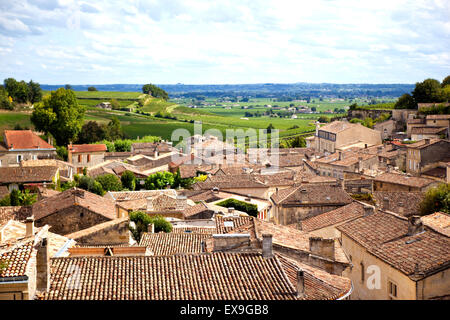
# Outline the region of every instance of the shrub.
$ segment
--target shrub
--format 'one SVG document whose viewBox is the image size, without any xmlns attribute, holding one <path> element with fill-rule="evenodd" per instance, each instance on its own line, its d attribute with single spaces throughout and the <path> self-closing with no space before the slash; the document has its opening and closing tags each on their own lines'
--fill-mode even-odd
<svg viewBox="0 0 450 320">
<path fill-rule="evenodd" d="M 119 191 L 122 189 L 122 185 L 121 181 L 116 175 L 112 174 L 105 174 L 95 178 L 96 181 L 100 183 L 101 186 L 104 191 Z"/>
<path fill-rule="evenodd" d="M 221 202 L 217 203 L 217 205 L 228 208 L 228 207 L 232 207 L 239 211 L 245 212 L 250 215 L 256 217 L 257 217 L 258 213 L 257 207 L 256 205 L 247 203 L 239 200 L 233 199 L 228 199 Z"/>
<path fill-rule="evenodd" d="M 129 218 L 130 216 L 130 221 L 134 222 L 135 226 L 134 228 L 130 226 L 130 230 L 135 240 L 139 242 L 143 233 L 148 231 L 148 226 L 151 222 L 154 226 L 155 233 L 162 231 L 168 233 L 172 231 L 172 225 L 163 217 L 159 215 L 152 216 L 140 211 L 135 211 L 130 213 Z"/>
<path fill-rule="evenodd" d="M 135 176 L 132 171 L 127 170 L 122 174 L 121 178 L 121 182 L 123 187 L 126 188 L 131 191 L 135 190 L 136 186 L 136 180 Z"/>
<path fill-rule="evenodd" d="M 426 192 L 423 200 L 420 204 L 420 213 L 423 215 L 431 214 L 440 211 L 447 213 L 450 213 L 450 184 L 443 183 L 436 187 L 430 189 Z"/>
</svg>

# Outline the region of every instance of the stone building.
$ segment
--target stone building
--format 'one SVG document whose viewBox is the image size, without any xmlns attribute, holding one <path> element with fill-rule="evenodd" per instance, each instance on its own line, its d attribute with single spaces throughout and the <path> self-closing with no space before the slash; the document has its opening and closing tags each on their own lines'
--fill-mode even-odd
<svg viewBox="0 0 450 320">
<path fill-rule="evenodd" d="M 42 200 L 33 204 L 32 211 L 36 221 L 36 226 L 42 226 L 47 224 L 51 226 L 51 231 L 58 234 L 64 235 L 92 227 L 98 224 L 119 218 L 128 217 L 128 211 L 113 201 L 81 189 L 73 188 Z"/>
<path fill-rule="evenodd" d="M 82 173 L 84 168 L 89 168 L 104 162 L 104 156 L 107 149 L 106 144 L 91 144 L 73 145 L 71 143 L 68 147 L 68 162 L 72 164 L 75 168 L 78 174 Z"/>
<path fill-rule="evenodd" d="M 56 148 L 43 140 L 33 132 L 30 130 L 4 130 L 3 142 L 0 142 L 0 167 L 19 166 L 20 162 L 24 160 L 51 159 L 56 157 Z"/>
<path fill-rule="evenodd" d="M 438 181 L 426 178 L 420 177 L 410 176 L 412 175 L 393 173 L 387 172 L 378 176 L 373 179 L 374 185 L 374 191 L 425 191 L 440 184 Z"/>
<path fill-rule="evenodd" d="M 343 190 L 342 186 L 321 184 L 305 184 L 281 190 L 271 196 L 271 199 L 274 204 L 271 214 L 276 224 L 289 225 L 319 214 L 339 208 L 352 202 L 352 198 Z"/>
<path fill-rule="evenodd" d="M 405 300 L 448 299 L 449 295 L 450 274 L 448 270 L 450 265 L 450 240 L 448 232 L 438 226 L 449 225 L 449 218 L 447 214 L 439 219 L 422 220 L 417 216 L 406 218 L 394 214 L 381 212 L 376 213 L 356 219 L 337 227 L 341 234 L 341 240 L 342 246 L 352 263 L 352 267 L 345 270 L 343 274 L 352 280 L 354 290 L 350 299 L 361 300 Z"/>
<path fill-rule="evenodd" d="M 425 139 L 412 144 L 407 145 L 406 162 L 406 172 L 411 174 L 418 175 L 426 171 L 440 166 L 440 162 L 448 162 L 450 159 L 450 140 L 432 139 Z M 445 171 L 445 166 L 443 166 L 443 170 Z"/>
<path fill-rule="evenodd" d="M 333 153 L 339 150 L 344 150 L 351 147 L 358 147 L 362 148 L 375 145 L 381 144 L 381 132 L 365 127 L 358 123 L 354 124 L 347 121 L 335 121 L 320 127 L 318 123 L 316 125 L 316 132 L 314 138 L 314 143 L 313 143 L 315 151 L 328 153 Z"/>
</svg>

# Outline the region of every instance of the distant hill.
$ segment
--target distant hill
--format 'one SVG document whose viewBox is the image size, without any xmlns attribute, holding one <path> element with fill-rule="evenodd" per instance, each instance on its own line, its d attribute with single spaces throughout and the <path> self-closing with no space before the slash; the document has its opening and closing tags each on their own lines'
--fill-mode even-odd
<svg viewBox="0 0 450 320">
<path fill-rule="evenodd" d="M 167 92 L 168 92 L 171 98 L 193 98 L 200 95 L 213 98 L 229 96 L 228 97 L 244 96 L 257 98 L 294 97 L 298 98 L 305 97 L 335 97 L 342 98 L 367 97 L 386 97 L 395 98 L 400 96 L 405 93 L 410 93 L 414 88 L 414 84 L 343 84 L 321 83 L 305 83 L 280 84 L 275 83 L 253 84 L 195 85 L 173 84 L 156 84 Z M 142 88 L 143 84 L 113 84 L 109 85 L 92 85 L 101 91 L 138 92 L 142 92 Z M 48 85 L 42 84 L 41 88 L 45 90 L 55 90 L 65 85 Z M 71 85 L 75 91 L 86 91 L 91 85 Z"/>
</svg>

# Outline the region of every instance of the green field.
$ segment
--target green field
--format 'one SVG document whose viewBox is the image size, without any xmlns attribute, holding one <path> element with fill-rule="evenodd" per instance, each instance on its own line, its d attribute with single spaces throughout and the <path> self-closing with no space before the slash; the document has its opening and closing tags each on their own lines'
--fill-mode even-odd
<svg viewBox="0 0 450 320">
<path fill-rule="evenodd" d="M 286 101 L 280 102 L 269 99 L 251 99 L 247 102 L 229 102 L 207 99 L 197 108 L 187 108 L 193 101 L 180 99 L 165 101 L 137 92 L 112 92 L 96 91 L 90 92 L 86 91 L 82 92 L 75 92 L 79 103 L 87 107 L 85 121 L 96 121 L 107 124 L 114 115 L 120 120 L 124 131 L 131 139 L 148 135 L 160 136 L 164 139 L 170 139 L 173 131 L 180 128 L 188 130 L 190 134 L 194 134 L 194 121 L 202 123 L 203 132 L 209 129 L 218 129 L 225 136 L 226 129 L 265 129 L 271 124 L 278 130 L 281 138 L 290 138 L 314 131 L 314 124 L 320 116 L 334 117 L 340 114 L 333 113 L 324 113 L 328 110 L 343 109 L 354 102 L 363 105 L 366 101 L 362 99 L 354 99 L 350 102 L 342 99 L 330 99 L 326 100 L 312 99 L 309 104 L 304 101 Z M 315 106 L 318 113 L 306 114 L 296 114 L 298 119 L 265 116 L 257 117 L 245 117 L 246 112 L 263 112 L 268 110 L 267 104 L 283 108 L 288 107 L 292 104 L 296 106 L 303 105 L 310 107 Z M 30 118 L 30 113 L 20 112 L 5 112 L 0 112 L 0 129 L 12 128 L 17 124 L 31 127 Z M 109 101 L 117 98 L 122 107 L 132 107 L 133 112 L 114 110 L 106 110 L 93 107 L 101 101 Z M 157 117 L 154 115 L 162 115 L 173 119 Z M 139 107 L 138 103 L 139 99 L 143 106 Z M 278 112 L 284 110 L 273 110 Z"/>
</svg>

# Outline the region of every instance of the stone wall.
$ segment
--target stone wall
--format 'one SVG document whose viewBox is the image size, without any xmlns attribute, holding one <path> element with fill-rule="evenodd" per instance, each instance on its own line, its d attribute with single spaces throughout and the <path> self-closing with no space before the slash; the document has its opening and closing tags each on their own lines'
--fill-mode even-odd
<svg viewBox="0 0 450 320">
<path fill-rule="evenodd" d="M 56 212 L 40 219 L 36 219 L 35 224 L 37 227 L 41 227 L 47 224 L 49 224 L 51 227 L 49 231 L 57 234 L 64 235 L 92 227 L 92 226 L 111 220 L 101 215 L 84 208 L 76 205 L 70 207 Z"/>
</svg>

